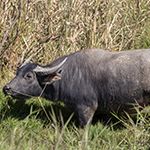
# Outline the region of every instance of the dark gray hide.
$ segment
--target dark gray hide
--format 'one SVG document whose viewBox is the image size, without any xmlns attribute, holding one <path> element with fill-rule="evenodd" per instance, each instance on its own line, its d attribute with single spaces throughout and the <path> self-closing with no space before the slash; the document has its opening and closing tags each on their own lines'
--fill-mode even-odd
<svg viewBox="0 0 150 150">
<path fill-rule="evenodd" d="M 15 78 L 3 88 L 4 93 L 12 95 L 12 97 L 19 99 L 25 98 L 29 98 L 31 94 L 31 96 L 39 96 L 43 88 L 47 85 L 42 95 L 46 98 L 56 102 L 61 101 L 65 103 L 67 107 L 73 110 L 77 113 L 79 119 L 79 123 L 82 128 L 89 120 L 92 120 L 94 114 L 105 114 L 111 111 L 119 112 L 124 110 L 127 111 L 130 109 L 129 104 L 135 103 L 135 100 L 141 104 L 149 105 L 150 101 L 149 97 L 150 95 L 150 50 L 135 50 L 120 52 L 110 52 L 98 49 L 91 49 L 77 52 L 70 55 L 59 58 L 46 66 L 41 66 L 38 64 L 33 63 L 29 63 L 19 69 Z M 49 69 L 54 68 L 59 65 L 55 71 L 49 72 Z M 63 60 L 67 57 L 66 61 Z"/>
</svg>

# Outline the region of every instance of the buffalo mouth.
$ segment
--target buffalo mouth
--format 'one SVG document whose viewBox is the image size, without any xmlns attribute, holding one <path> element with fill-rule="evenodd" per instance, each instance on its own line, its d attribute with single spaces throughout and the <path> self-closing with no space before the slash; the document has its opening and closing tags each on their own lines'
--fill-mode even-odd
<svg viewBox="0 0 150 150">
<path fill-rule="evenodd" d="M 9 95 L 13 98 L 11 99 L 29 99 L 30 97 L 23 95 L 13 92 L 14 93 L 7 93 L 5 94 L 4 92 L 5 96 Z"/>
<path fill-rule="evenodd" d="M 4 85 L 3 92 L 5 95 L 5 96 L 9 95 L 14 99 L 26 99 L 30 98 L 30 97 L 24 94 L 22 94 L 18 92 L 13 91 L 10 87 L 6 85 L 5 87 Z"/>
</svg>

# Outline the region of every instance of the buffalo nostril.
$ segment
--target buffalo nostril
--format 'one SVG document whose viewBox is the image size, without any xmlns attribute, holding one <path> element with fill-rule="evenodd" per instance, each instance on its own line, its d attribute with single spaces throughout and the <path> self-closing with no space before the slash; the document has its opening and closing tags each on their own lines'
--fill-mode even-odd
<svg viewBox="0 0 150 150">
<path fill-rule="evenodd" d="M 4 94 L 7 94 L 10 90 L 11 88 L 7 85 L 5 86 L 4 86 L 3 90 Z"/>
</svg>

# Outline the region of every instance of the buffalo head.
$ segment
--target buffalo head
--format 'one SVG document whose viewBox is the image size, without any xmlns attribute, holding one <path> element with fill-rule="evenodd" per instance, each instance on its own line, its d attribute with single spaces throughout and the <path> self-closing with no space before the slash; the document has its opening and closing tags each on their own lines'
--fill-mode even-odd
<svg viewBox="0 0 150 150">
<path fill-rule="evenodd" d="M 12 96 L 12 98 L 17 99 L 25 99 L 33 97 L 37 97 L 42 96 L 43 90 L 41 86 L 47 84 L 51 84 L 56 81 L 61 79 L 61 73 L 60 75 L 57 71 L 62 67 L 65 62 L 67 58 L 66 58 L 61 62 L 55 66 L 51 67 L 52 66 L 45 66 L 43 67 L 36 63 L 29 63 L 29 62 L 33 55 L 27 59 L 19 69 L 15 78 L 13 79 L 7 84 L 3 87 L 3 91 L 4 93 Z"/>
</svg>

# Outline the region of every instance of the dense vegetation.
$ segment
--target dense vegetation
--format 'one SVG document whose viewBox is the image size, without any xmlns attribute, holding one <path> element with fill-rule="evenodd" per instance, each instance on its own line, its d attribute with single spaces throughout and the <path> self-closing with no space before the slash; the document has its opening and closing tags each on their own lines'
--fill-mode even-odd
<svg viewBox="0 0 150 150">
<path fill-rule="evenodd" d="M 115 121 L 107 125 L 95 118 L 92 125 L 85 127 L 85 129 L 79 129 L 77 126 L 77 120 L 76 116 L 72 115 L 70 111 L 66 107 L 61 104 L 55 104 L 45 100 L 41 99 L 44 107 L 49 116 L 47 118 L 42 108 L 38 99 L 31 99 L 26 101 L 14 100 L 9 100 L 8 102 L 9 97 L 5 97 L 0 90 L 0 128 L 0 149 L 4 150 L 8 149 L 12 150 L 16 149 L 23 150 L 36 149 L 34 150 L 41 149 L 45 150 L 54 149 L 92 149 L 99 149 L 104 150 L 108 149 L 141 150 L 149 150 L 150 146 L 150 111 L 150 107 L 147 107 L 144 111 L 140 112 L 137 110 L 138 114 L 136 120 L 134 120 L 127 114 L 122 117 L 114 116 Z"/>
<path fill-rule="evenodd" d="M 73 52 L 88 48 L 99 48 L 111 51 L 118 51 L 132 49 L 150 48 L 150 0 L 95 0 L 72 0 L 74 1 L 64 0 L 60 1 L 54 0 L 0 0 L 0 75 L 0 143 L 0 149 L 47 149 L 100 149 L 104 150 L 109 149 L 117 149 L 146 150 L 150 149 L 150 106 L 140 113 L 137 108 L 137 119 L 133 119 L 127 113 L 122 116 L 112 115 L 114 121 L 107 126 L 95 117 L 92 125 L 88 126 L 83 130 L 77 128 L 77 118 L 61 103 L 57 104 L 41 99 L 43 104 L 39 102 L 40 99 L 32 99 L 25 101 L 11 100 L 10 96 L 6 98 L 2 92 L 2 86 L 14 77 L 16 71 L 25 59 L 29 57 L 34 51 L 35 57 L 31 60 L 44 64 L 53 60 L 62 55 L 69 54 Z M 43 105 L 48 115 L 48 117 L 45 113 L 41 106 Z"/>
</svg>

